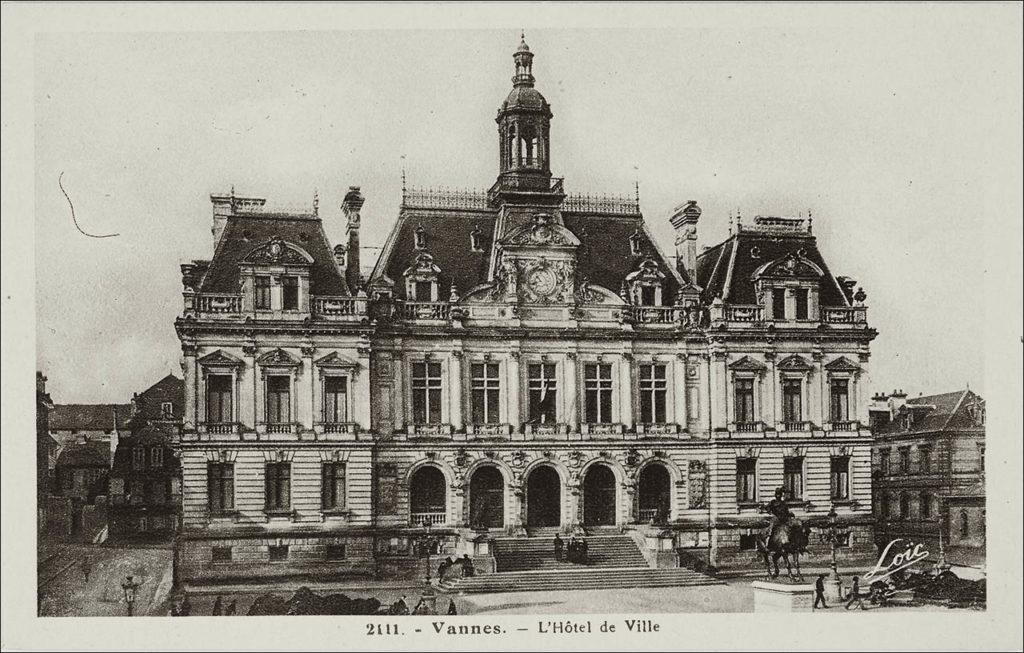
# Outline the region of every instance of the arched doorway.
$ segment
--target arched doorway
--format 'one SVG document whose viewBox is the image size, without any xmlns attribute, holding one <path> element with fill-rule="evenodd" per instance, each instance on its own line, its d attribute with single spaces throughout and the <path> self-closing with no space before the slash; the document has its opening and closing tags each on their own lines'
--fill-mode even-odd
<svg viewBox="0 0 1024 653">
<path fill-rule="evenodd" d="M 444 475 L 441 470 L 433 466 L 425 466 L 418 469 L 413 473 L 410 484 L 410 503 L 411 521 L 412 525 L 441 524 L 446 523 L 446 484 Z"/>
<path fill-rule="evenodd" d="M 641 523 L 650 523 L 663 524 L 668 522 L 670 516 L 671 504 L 670 493 L 671 481 L 669 472 L 665 466 L 657 463 L 653 463 L 644 468 L 640 473 L 639 482 L 639 513 L 638 518 Z"/>
<path fill-rule="evenodd" d="M 527 481 L 526 499 L 527 507 L 527 526 L 536 527 L 548 527 L 559 526 L 561 522 L 561 481 L 557 472 L 553 467 L 544 464 L 530 472 Z"/>
<path fill-rule="evenodd" d="M 616 503 L 616 481 L 614 473 L 607 465 L 598 464 L 591 467 L 586 473 L 583 484 L 584 503 L 583 520 L 584 525 L 591 526 L 615 525 Z"/>
<path fill-rule="evenodd" d="M 470 508 L 469 523 L 472 528 L 501 528 L 504 524 L 504 479 L 499 469 L 490 465 L 478 468 L 471 476 L 469 490 Z"/>
</svg>

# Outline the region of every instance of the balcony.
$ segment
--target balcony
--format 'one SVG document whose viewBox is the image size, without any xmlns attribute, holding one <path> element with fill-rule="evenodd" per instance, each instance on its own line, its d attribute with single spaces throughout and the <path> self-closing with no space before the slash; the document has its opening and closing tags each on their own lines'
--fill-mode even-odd
<svg viewBox="0 0 1024 653">
<path fill-rule="evenodd" d="M 359 426 L 357 423 L 349 422 L 327 422 L 320 424 L 322 432 L 325 434 L 358 434 Z"/>
<path fill-rule="evenodd" d="M 567 435 L 569 431 L 568 424 L 553 422 L 545 422 L 543 423 L 528 423 L 524 425 L 524 434 L 531 436 L 548 436 Z"/>
<path fill-rule="evenodd" d="M 582 423 L 581 428 L 582 434 L 590 437 L 613 436 L 618 436 L 623 434 L 624 430 L 624 425 L 620 423 Z"/>
<path fill-rule="evenodd" d="M 679 425 L 674 423 L 638 423 L 636 426 L 636 431 L 638 435 L 650 436 L 669 435 L 677 435 L 679 432 Z"/>
<path fill-rule="evenodd" d="M 504 437 L 510 435 L 512 428 L 510 424 L 500 423 L 475 423 L 466 425 L 466 433 L 477 438 Z"/>
<path fill-rule="evenodd" d="M 633 306 L 628 308 L 628 315 L 631 321 L 636 324 L 651 325 L 668 325 L 675 326 L 685 321 L 685 310 L 681 307 L 667 306 Z"/>
<path fill-rule="evenodd" d="M 195 296 L 195 308 L 198 313 L 230 315 L 240 315 L 242 312 L 242 294 L 199 294 Z"/>
<path fill-rule="evenodd" d="M 858 431 L 860 427 L 859 421 L 851 420 L 845 420 L 841 421 L 833 421 L 830 425 L 830 430 L 832 431 L 851 432 Z"/>
<path fill-rule="evenodd" d="M 638 522 L 642 524 L 650 524 L 655 523 L 659 516 L 659 508 L 644 508 L 638 510 Z"/>
<path fill-rule="evenodd" d="M 828 324 L 867 324 L 866 313 L 867 307 L 861 306 L 853 307 L 825 307 L 821 308 L 821 322 Z"/>
<path fill-rule="evenodd" d="M 445 423 L 418 423 L 407 425 L 407 433 L 410 437 L 431 438 L 436 438 L 441 437 L 450 438 L 453 430 L 451 424 Z"/>
<path fill-rule="evenodd" d="M 785 432 L 806 432 L 812 430 L 812 423 L 809 421 L 787 421 L 782 423 L 781 430 Z"/>
<path fill-rule="evenodd" d="M 759 433 L 764 431 L 765 427 L 764 423 L 760 421 L 754 421 L 750 422 L 736 422 L 734 425 L 735 432 L 740 433 Z"/>
<path fill-rule="evenodd" d="M 367 315 L 367 299 L 363 297 L 337 296 L 314 296 L 313 301 L 313 313 L 316 317 L 331 320 L 359 320 Z"/>
<path fill-rule="evenodd" d="M 400 319 L 413 321 L 420 320 L 424 320 L 447 321 L 451 315 L 451 304 L 448 302 L 415 302 L 407 301 L 400 304 L 398 313 Z"/>
<path fill-rule="evenodd" d="M 436 526 L 445 524 L 446 520 L 446 513 L 442 511 L 437 512 L 414 512 L 410 513 L 410 525 L 415 526 Z"/>
</svg>

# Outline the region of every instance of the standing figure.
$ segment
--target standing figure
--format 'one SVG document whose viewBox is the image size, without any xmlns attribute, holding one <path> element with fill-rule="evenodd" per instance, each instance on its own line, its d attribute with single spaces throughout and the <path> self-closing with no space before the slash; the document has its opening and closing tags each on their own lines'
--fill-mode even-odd
<svg viewBox="0 0 1024 653">
<path fill-rule="evenodd" d="M 236 614 L 237 606 L 236 601 L 234 598 L 228 605 L 224 612 L 224 616 L 232 616 Z"/>
<path fill-rule="evenodd" d="M 564 542 L 556 532 L 553 543 L 554 549 L 554 553 L 556 560 L 561 561 L 563 557 Z"/>
<path fill-rule="evenodd" d="M 868 609 L 864 606 L 862 597 L 860 596 L 859 581 L 858 577 L 854 575 L 851 589 L 845 609 L 849 610 L 855 603 L 862 611 Z"/>
<path fill-rule="evenodd" d="M 579 562 L 582 564 L 588 564 L 588 554 L 589 546 L 586 538 L 582 538 L 579 545 L 579 550 L 578 554 L 579 558 Z"/>
<path fill-rule="evenodd" d="M 81 568 L 84 578 L 85 582 L 88 584 L 92 568 L 91 561 L 89 556 L 85 556 L 82 560 L 81 564 Z"/>
<path fill-rule="evenodd" d="M 211 615 L 216 616 L 221 616 L 223 612 L 222 598 L 219 594 L 215 600 L 212 610 Z"/>
<path fill-rule="evenodd" d="M 472 560 L 468 555 L 469 554 L 464 554 L 460 561 L 462 569 L 462 573 L 463 577 L 473 577 L 475 574 L 475 567 Z"/>
<path fill-rule="evenodd" d="M 815 597 L 813 607 L 816 609 L 820 603 L 823 608 L 828 609 L 829 606 L 825 603 L 824 589 L 824 575 L 819 575 L 815 582 Z"/>
<path fill-rule="evenodd" d="M 458 614 L 456 606 L 453 599 L 451 599 L 449 605 L 447 612 L 448 615 L 456 615 Z"/>
</svg>

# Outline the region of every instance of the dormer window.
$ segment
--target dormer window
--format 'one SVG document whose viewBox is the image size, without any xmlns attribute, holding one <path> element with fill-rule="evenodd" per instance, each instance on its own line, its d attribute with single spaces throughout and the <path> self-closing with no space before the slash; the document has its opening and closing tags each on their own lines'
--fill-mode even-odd
<svg viewBox="0 0 1024 653">
<path fill-rule="evenodd" d="M 267 275 L 258 275 L 255 277 L 254 290 L 254 305 L 257 310 L 271 310 L 271 277 Z"/>
<path fill-rule="evenodd" d="M 483 252 L 483 243 L 482 241 L 483 233 L 478 224 L 470 235 L 470 247 L 472 252 Z"/>
<path fill-rule="evenodd" d="M 163 419 L 171 419 L 174 417 L 173 404 L 172 402 L 162 402 L 161 411 Z"/>
<path fill-rule="evenodd" d="M 418 281 L 414 283 L 414 295 L 413 299 L 416 301 L 426 302 L 435 301 L 434 290 L 436 284 L 430 281 Z"/>
<path fill-rule="evenodd" d="M 795 308 L 795 318 L 798 320 L 804 320 L 808 319 L 809 311 L 809 290 L 806 288 L 798 288 L 794 290 Z"/>
<path fill-rule="evenodd" d="M 641 262 L 638 270 L 627 275 L 625 283 L 629 293 L 630 302 L 638 306 L 662 306 L 662 289 L 665 276 L 652 258 L 648 257 Z"/>
<path fill-rule="evenodd" d="M 405 287 L 406 299 L 410 301 L 421 302 L 439 302 L 439 289 L 438 278 L 441 270 L 433 262 L 432 255 L 422 252 L 417 255 L 415 262 L 403 274 L 406 283 Z"/>
<path fill-rule="evenodd" d="M 786 293 L 785 288 L 774 288 L 772 291 L 772 315 L 773 319 L 784 320 L 786 316 L 785 313 L 785 307 Z"/>
<path fill-rule="evenodd" d="M 415 249 L 426 249 L 426 232 L 422 225 L 423 224 L 419 224 L 414 231 L 414 245 Z"/>
<path fill-rule="evenodd" d="M 764 309 L 775 320 L 808 320 L 815 319 L 818 312 L 818 290 L 825 273 L 812 261 L 805 256 L 806 251 L 802 249 L 796 253 L 791 253 L 762 265 L 754 272 L 753 277 L 761 303 L 769 303 Z"/>
<path fill-rule="evenodd" d="M 642 237 L 638 229 L 630 236 L 629 241 L 631 253 L 632 256 L 638 256 L 642 255 Z"/>
<path fill-rule="evenodd" d="M 284 276 L 282 279 L 282 302 L 283 310 L 299 310 L 299 279 L 295 276 Z"/>
</svg>

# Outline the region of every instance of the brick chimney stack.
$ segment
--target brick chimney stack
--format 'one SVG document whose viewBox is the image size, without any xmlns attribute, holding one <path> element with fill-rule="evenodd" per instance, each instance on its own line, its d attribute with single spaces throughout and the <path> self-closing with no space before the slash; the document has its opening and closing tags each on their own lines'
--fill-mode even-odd
<svg viewBox="0 0 1024 653">
<path fill-rule="evenodd" d="M 346 232 L 348 237 L 347 258 L 345 269 L 345 276 L 348 287 L 353 295 L 358 293 L 361 287 L 359 230 L 360 226 L 360 211 L 365 199 L 361 194 L 359 186 L 350 186 L 345 196 L 341 207 L 346 220 Z"/>
<path fill-rule="evenodd" d="M 684 204 L 676 207 L 669 221 L 676 232 L 675 244 L 676 264 L 677 268 L 683 268 L 692 282 L 696 283 L 697 227 L 702 211 L 695 200 L 690 200 Z"/>
</svg>

